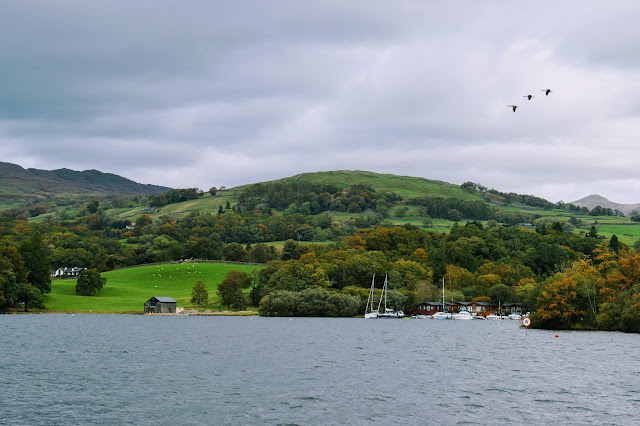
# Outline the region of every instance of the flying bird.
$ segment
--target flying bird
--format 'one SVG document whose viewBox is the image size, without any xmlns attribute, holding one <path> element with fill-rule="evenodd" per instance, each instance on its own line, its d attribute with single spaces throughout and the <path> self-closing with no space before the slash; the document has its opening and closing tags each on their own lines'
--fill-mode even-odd
<svg viewBox="0 0 640 426">
<path fill-rule="evenodd" d="M 507 106 L 513 109 L 513 112 L 515 112 L 517 107 L 519 106 L 517 105 L 509 105 Z"/>
<path fill-rule="evenodd" d="M 549 93 L 554 92 L 550 89 L 544 89 L 541 91 L 545 92 L 545 94 L 547 97 Z"/>
<path fill-rule="evenodd" d="M 530 95 L 526 95 L 522 96 L 525 97 L 529 100 L 530 100 L 535 96 L 528 94 Z"/>
</svg>

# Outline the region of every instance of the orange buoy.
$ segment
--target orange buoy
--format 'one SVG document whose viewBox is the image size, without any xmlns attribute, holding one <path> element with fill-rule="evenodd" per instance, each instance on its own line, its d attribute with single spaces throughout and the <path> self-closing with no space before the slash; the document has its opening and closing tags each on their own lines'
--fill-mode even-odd
<svg viewBox="0 0 640 426">
<path fill-rule="evenodd" d="M 560 336 L 557 334 L 554 336 L 557 338 Z"/>
</svg>

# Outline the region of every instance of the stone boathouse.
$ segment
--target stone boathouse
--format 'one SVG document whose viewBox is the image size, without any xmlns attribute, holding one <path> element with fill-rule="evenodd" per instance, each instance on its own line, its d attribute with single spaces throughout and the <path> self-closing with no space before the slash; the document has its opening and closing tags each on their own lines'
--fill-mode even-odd
<svg viewBox="0 0 640 426">
<path fill-rule="evenodd" d="M 168 314 L 176 314 L 176 302 L 173 298 L 169 297 L 154 296 L 150 299 L 144 304 L 144 313 L 147 314 L 159 313 Z"/>
</svg>

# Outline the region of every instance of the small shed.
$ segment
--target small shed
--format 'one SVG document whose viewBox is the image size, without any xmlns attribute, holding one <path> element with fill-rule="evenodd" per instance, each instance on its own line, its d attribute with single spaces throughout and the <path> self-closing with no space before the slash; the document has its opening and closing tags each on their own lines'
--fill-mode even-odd
<svg viewBox="0 0 640 426">
<path fill-rule="evenodd" d="M 154 296 L 150 299 L 144 304 L 144 313 L 171 313 L 176 314 L 176 302 L 173 298 L 169 297 Z"/>
</svg>

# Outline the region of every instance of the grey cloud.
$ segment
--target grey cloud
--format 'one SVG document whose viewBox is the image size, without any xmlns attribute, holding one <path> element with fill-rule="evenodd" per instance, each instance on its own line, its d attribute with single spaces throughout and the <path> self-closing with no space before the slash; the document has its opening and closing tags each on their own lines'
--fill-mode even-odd
<svg viewBox="0 0 640 426">
<path fill-rule="evenodd" d="M 635 143 L 640 85 L 636 83 L 638 30 L 633 20 L 640 8 L 630 1 L 616 2 L 616 7 L 594 2 L 563 2 L 539 1 L 507 2 L 382 0 L 326 1 L 135 1 L 84 2 L 79 0 L 27 1 L 0 4 L 0 81 L 4 90 L 0 102 L 0 153 L 3 161 L 13 161 L 25 167 L 99 169 L 148 183 L 176 186 L 236 185 L 317 170 L 358 169 L 418 176 L 458 183 L 470 180 L 498 189 L 569 201 L 597 191 L 617 202 L 638 202 L 634 160 L 640 153 Z M 513 102 L 521 106 L 515 114 L 507 106 Z M 555 90 L 548 98 L 540 91 L 546 87 Z M 523 98 L 528 92 L 536 96 L 531 102 Z"/>
</svg>

